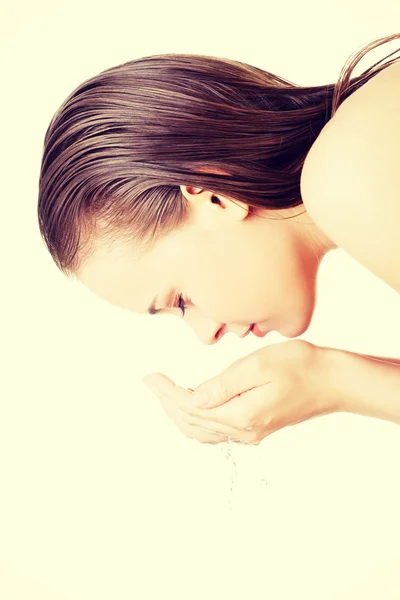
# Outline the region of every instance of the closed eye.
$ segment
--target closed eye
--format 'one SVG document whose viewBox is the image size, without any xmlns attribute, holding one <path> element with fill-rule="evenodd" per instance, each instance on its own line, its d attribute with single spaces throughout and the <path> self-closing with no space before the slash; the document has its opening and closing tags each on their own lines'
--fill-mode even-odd
<svg viewBox="0 0 400 600">
<path fill-rule="evenodd" d="M 180 308 L 182 312 L 182 317 L 186 316 L 185 315 L 185 311 L 188 306 L 190 302 L 189 298 L 184 299 L 183 295 L 179 295 L 176 299 L 174 306 L 176 308 Z"/>
</svg>

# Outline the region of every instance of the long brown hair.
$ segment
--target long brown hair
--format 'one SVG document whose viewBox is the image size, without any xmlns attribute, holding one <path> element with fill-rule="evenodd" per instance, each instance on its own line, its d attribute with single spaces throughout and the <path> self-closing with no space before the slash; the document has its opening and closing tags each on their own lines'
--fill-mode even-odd
<svg viewBox="0 0 400 600">
<path fill-rule="evenodd" d="M 251 207 L 263 207 L 277 210 L 301 205 L 300 180 L 303 163 L 314 141 L 343 101 L 373 76 L 400 58 L 396 58 L 378 67 L 389 55 L 350 81 L 350 76 L 355 66 L 369 50 L 400 37 L 395 34 L 370 42 L 348 58 L 336 84 L 308 87 L 302 87 L 256 67 L 233 60 L 200 55 L 171 54 L 143 57 L 109 69 L 84 82 L 72 92 L 55 114 L 46 132 L 39 183 L 38 217 L 41 235 L 59 269 L 69 277 L 73 276 L 99 240 L 111 242 L 118 238 L 130 243 L 135 242 L 141 252 L 148 250 L 157 239 L 183 225 L 188 212 L 187 202 L 180 189 L 180 185 L 195 186 L 245 202 Z"/>
</svg>

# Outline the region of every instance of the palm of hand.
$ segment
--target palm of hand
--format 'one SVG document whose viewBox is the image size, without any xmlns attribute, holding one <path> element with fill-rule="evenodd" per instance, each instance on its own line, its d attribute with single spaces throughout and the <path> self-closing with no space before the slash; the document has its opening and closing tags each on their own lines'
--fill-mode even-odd
<svg viewBox="0 0 400 600">
<path fill-rule="evenodd" d="M 219 375 L 204 383 L 193 391 L 176 385 L 165 375 L 158 373 L 147 377 L 145 382 L 157 395 L 166 414 L 171 418 L 186 437 L 193 438 L 203 443 L 217 444 L 228 439 L 242 443 L 258 445 L 268 435 L 288 425 L 293 425 L 317 416 L 333 412 L 333 408 L 327 403 L 323 390 L 323 381 L 321 377 L 321 356 L 323 349 L 303 340 L 294 340 L 264 347 L 236 361 Z M 194 399 L 200 396 L 200 391 L 208 400 L 207 406 L 199 408 L 194 405 Z"/>
</svg>

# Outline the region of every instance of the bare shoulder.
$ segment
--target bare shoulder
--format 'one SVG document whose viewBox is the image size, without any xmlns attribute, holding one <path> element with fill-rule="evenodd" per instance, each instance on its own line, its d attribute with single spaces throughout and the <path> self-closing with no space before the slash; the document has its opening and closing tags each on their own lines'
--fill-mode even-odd
<svg viewBox="0 0 400 600">
<path fill-rule="evenodd" d="M 357 149 L 362 150 L 362 141 L 370 135 L 376 134 L 378 130 L 390 145 L 395 139 L 400 140 L 400 60 L 379 73 L 350 96 L 340 105 L 333 118 L 325 125 L 306 158 L 302 175 L 304 178 L 312 173 L 313 164 L 322 161 L 330 153 L 343 153 L 350 145 L 358 145 Z"/>
<path fill-rule="evenodd" d="M 304 204 L 310 216 L 317 224 L 335 243 L 400 293 L 400 62 L 396 62 L 380 72 L 344 101 L 334 116 L 323 129 L 306 158 L 301 177 L 301 193 Z"/>
</svg>

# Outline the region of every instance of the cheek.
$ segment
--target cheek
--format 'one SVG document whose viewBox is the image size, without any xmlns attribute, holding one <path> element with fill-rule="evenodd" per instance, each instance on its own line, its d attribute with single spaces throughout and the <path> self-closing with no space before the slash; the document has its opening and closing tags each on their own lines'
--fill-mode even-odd
<svg viewBox="0 0 400 600">
<path fill-rule="evenodd" d="M 302 254 L 301 249 L 288 239 L 285 244 L 281 241 L 256 251 L 251 244 L 246 244 L 245 248 L 231 248 L 230 255 L 225 248 L 213 252 L 208 248 L 192 259 L 189 270 L 190 285 L 188 285 L 188 292 L 201 315 L 219 322 L 248 324 L 254 321 L 265 321 L 283 310 L 305 303 L 309 289 L 311 271 L 306 259 Z"/>
<path fill-rule="evenodd" d="M 223 273 L 214 273 L 208 272 L 206 280 L 198 287 L 197 300 L 197 304 L 203 315 L 220 322 L 248 325 L 252 322 L 265 319 L 271 311 L 271 307 L 275 304 L 276 289 L 269 278 L 249 270 L 244 273 L 232 272 L 225 268 Z"/>
</svg>

